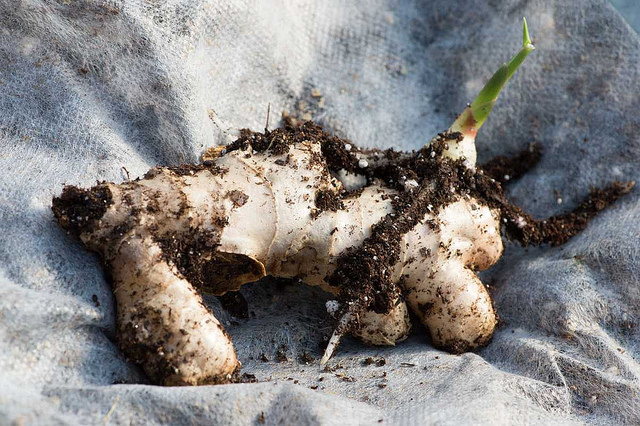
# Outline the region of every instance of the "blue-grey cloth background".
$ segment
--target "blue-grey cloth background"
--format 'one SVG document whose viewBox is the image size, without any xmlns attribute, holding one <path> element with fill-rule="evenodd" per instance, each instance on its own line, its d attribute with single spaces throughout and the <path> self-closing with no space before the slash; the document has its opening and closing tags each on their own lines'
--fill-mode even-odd
<svg viewBox="0 0 640 426">
<path fill-rule="evenodd" d="M 611 0 L 611 3 L 617 8 L 620 13 L 636 31 L 636 32 L 640 31 L 640 3 L 635 0 Z"/>
<path fill-rule="evenodd" d="M 57 227 L 50 210 L 51 200 L 67 184 L 90 186 L 98 180 L 124 181 L 123 165 L 135 178 L 154 165 L 196 161 L 204 148 L 229 141 L 240 127 L 263 129 L 268 102 L 273 113 L 283 110 L 312 116 L 330 131 L 352 139 L 356 145 L 416 149 L 448 125 L 501 63 L 520 48 L 522 16 L 526 16 L 537 48 L 506 88 L 477 141 L 481 162 L 499 154 L 514 154 L 535 140 L 545 149 L 540 164 L 508 188 L 509 197 L 539 218 L 572 208 L 594 187 L 619 179 L 640 181 L 640 41 L 637 34 L 605 0 L 373 0 L 361 3 L 332 0 L 172 0 L 164 2 L 104 0 L 0 0 L 0 424 L 261 424 L 442 424 L 640 424 L 640 198 L 636 189 L 563 247 L 522 248 L 510 243 L 501 262 L 482 276 L 493 295 L 502 322 L 490 344 L 478 352 L 455 356 L 431 348 L 426 332 L 417 326 L 409 340 L 393 348 L 373 348 L 346 338 L 329 372 L 299 359 L 304 350 L 317 358 L 331 329 L 324 307 L 326 295 L 297 283 L 260 282 L 242 289 L 252 313 L 249 319 L 232 318 L 211 296 L 206 299 L 232 336 L 245 372 L 254 374 L 261 383 L 177 388 L 151 387 L 140 369 L 126 360 L 115 344 L 114 300 L 98 259 Z M 632 1 L 617 2 L 626 19 L 638 28 L 638 9 Z M 386 358 L 384 366 L 361 364 L 368 356 Z M 275 362 L 278 349 L 286 353 L 288 361 Z"/>
</svg>

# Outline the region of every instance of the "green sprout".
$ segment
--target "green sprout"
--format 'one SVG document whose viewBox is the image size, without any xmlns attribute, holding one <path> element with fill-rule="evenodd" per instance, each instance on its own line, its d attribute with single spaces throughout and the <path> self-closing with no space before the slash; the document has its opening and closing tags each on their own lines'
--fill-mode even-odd
<svg viewBox="0 0 640 426">
<path fill-rule="evenodd" d="M 458 131 L 464 133 L 468 133 L 473 130 L 477 131 L 484 123 L 488 117 L 501 91 L 506 84 L 525 59 L 535 48 L 531 41 L 528 29 L 526 18 L 523 18 L 523 44 L 521 49 L 509 62 L 504 64 L 498 69 L 473 101 L 456 120 L 451 127 L 451 131 Z"/>
</svg>

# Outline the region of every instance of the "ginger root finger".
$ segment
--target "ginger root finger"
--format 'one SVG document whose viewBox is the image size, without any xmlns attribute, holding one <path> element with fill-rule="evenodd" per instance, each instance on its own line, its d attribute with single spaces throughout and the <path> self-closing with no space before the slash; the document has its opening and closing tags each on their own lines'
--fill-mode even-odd
<svg viewBox="0 0 640 426">
<path fill-rule="evenodd" d="M 491 209 L 475 198 L 471 197 L 467 200 L 460 200 L 447 205 L 437 216 L 440 230 L 439 237 L 445 256 L 454 257 L 464 265 L 474 270 L 481 271 L 489 268 L 499 260 L 504 250 L 503 240 L 500 236 L 501 229 L 500 212 L 496 209 Z"/>
<path fill-rule="evenodd" d="M 429 331 L 435 345 L 453 352 L 472 350 L 487 343 L 494 331 L 496 320 L 491 298 L 474 270 L 484 269 L 495 263 L 501 256 L 503 248 L 500 232 L 499 214 L 472 197 L 467 199 L 459 199 L 444 207 L 437 215 L 428 215 L 425 220 L 404 236 L 405 257 L 409 258 L 401 272 L 403 278 L 399 283 L 405 294 L 406 301 L 412 311 Z M 436 229 L 425 225 L 431 222 Z"/>
<path fill-rule="evenodd" d="M 110 263 L 117 308 L 117 324 L 119 345 L 130 359 L 142 365 L 146 373 L 157 382 L 167 385 L 195 385 L 224 382 L 240 366 L 230 339 L 221 325 L 209 310 L 205 307 L 199 294 L 185 279 L 180 277 L 175 268 L 168 265 L 159 246 L 148 237 L 133 235 L 122 242 L 116 256 Z"/>
<path fill-rule="evenodd" d="M 497 321 L 490 295 L 476 274 L 468 268 L 464 267 L 460 262 L 449 262 L 430 278 L 430 283 L 429 287 L 406 285 L 407 295 L 407 302 L 412 310 L 420 319 L 422 323 L 429 331 L 434 345 L 453 353 L 461 353 L 485 345 L 492 337 Z"/>
</svg>

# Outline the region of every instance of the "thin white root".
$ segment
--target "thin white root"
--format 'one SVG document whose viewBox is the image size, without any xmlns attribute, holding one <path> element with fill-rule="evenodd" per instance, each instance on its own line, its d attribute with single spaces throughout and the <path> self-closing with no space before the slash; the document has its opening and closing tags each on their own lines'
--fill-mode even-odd
<svg viewBox="0 0 640 426">
<path fill-rule="evenodd" d="M 330 339 L 323 355 L 320 362 L 321 366 L 324 366 L 333 355 L 339 344 L 341 337 L 346 333 L 344 331 L 352 319 L 352 312 L 348 312 L 343 315 L 339 322 Z"/>
</svg>

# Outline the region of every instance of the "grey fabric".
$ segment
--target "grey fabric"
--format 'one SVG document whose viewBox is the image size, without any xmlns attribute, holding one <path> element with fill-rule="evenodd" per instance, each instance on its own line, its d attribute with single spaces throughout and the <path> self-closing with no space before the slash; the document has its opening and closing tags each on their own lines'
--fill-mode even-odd
<svg viewBox="0 0 640 426">
<path fill-rule="evenodd" d="M 49 204 L 65 183 L 90 186 L 97 180 L 123 181 L 126 168 L 135 178 L 154 165 L 195 161 L 204 148 L 231 139 L 238 128 L 263 129 L 268 102 L 272 112 L 304 110 L 335 132 L 363 146 L 417 148 L 447 126 L 498 66 L 520 47 L 520 17 L 527 16 L 537 49 L 510 83 L 477 140 L 481 160 L 518 151 L 532 141 L 539 141 L 545 150 L 541 163 L 509 189 L 510 197 L 540 218 L 570 208 L 588 193 L 589 187 L 620 179 L 639 181 L 640 71 L 638 37 L 608 3 L 600 0 L 372 1 L 368 2 L 211 0 L 159 2 L 0 0 L 0 423 L 51 424 L 205 423 L 211 424 L 367 424 L 383 419 L 384 424 L 548 424 L 552 423 L 635 424 L 640 422 L 639 342 L 640 296 L 640 205 L 637 189 L 563 247 L 522 249 L 510 243 L 502 261 L 484 276 L 494 295 L 502 322 L 490 346 L 474 354 L 451 355 L 432 349 L 424 330 L 416 329 L 410 339 L 394 348 L 370 348 L 347 338 L 328 373 L 298 360 L 304 350 L 318 358 L 323 340 L 331 331 L 324 305 L 327 296 L 302 285 L 264 282 L 243 289 L 254 315 L 244 320 L 232 319 L 212 297 L 207 299 L 231 333 L 245 370 L 264 383 L 192 388 L 150 387 L 140 369 L 126 362 L 114 343 L 114 300 L 98 259 L 65 234 L 53 220 Z M 361 365 L 367 356 L 386 358 L 385 366 Z M 279 348 L 289 361 L 274 362 Z M 322 92 L 323 100 L 312 96 L 313 88 Z"/>
</svg>

